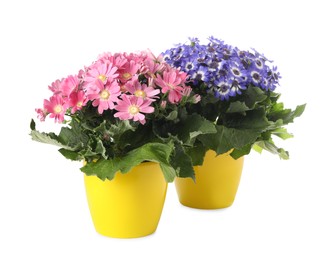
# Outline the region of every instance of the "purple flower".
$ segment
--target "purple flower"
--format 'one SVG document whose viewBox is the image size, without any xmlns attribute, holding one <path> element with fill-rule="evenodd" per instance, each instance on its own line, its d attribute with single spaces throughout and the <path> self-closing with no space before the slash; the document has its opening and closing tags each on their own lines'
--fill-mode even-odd
<svg viewBox="0 0 325 260">
<path fill-rule="evenodd" d="M 209 81 L 209 77 L 208 68 L 204 66 L 199 66 L 199 68 L 194 73 L 192 77 L 195 80 L 200 81 L 207 82 Z"/>
<path fill-rule="evenodd" d="M 175 47 L 163 52 L 164 60 L 172 66 L 179 68 L 188 73 L 192 88 L 201 87 L 203 82 L 206 87 L 207 92 L 212 92 L 218 98 L 222 100 L 228 100 L 231 96 L 240 95 L 249 85 L 253 85 L 267 91 L 273 91 L 279 84 L 280 75 L 275 67 L 270 68 L 267 64 L 272 62 L 266 58 L 255 50 L 251 51 L 244 51 L 226 44 L 222 41 L 210 35 L 208 44 L 201 44 L 198 38 L 189 38 L 191 44 L 180 44 Z"/>
</svg>

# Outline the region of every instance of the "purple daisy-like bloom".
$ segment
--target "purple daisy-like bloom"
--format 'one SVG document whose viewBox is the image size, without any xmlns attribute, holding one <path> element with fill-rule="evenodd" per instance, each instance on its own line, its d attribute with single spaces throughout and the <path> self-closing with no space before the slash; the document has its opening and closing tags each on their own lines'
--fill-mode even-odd
<svg viewBox="0 0 325 260">
<path fill-rule="evenodd" d="M 246 76 L 247 75 L 247 71 L 245 69 L 242 64 L 233 63 L 229 65 L 229 70 L 234 77 L 238 78 L 242 78 Z"/>
<path fill-rule="evenodd" d="M 269 68 L 268 63 L 272 62 L 263 55 L 259 53 L 255 50 L 251 51 L 245 51 L 224 43 L 223 41 L 211 36 L 207 44 L 201 44 L 198 38 L 190 38 L 190 44 L 180 44 L 175 47 L 163 52 L 164 60 L 172 66 L 180 69 L 188 73 L 192 88 L 201 87 L 201 83 L 205 83 L 207 92 L 212 92 L 215 96 L 221 100 L 228 100 L 231 96 L 240 95 L 250 85 L 258 87 L 266 91 L 273 91 L 279 84 L 280 75 L 275 67 Z"/>
<path fill-rule="evenodd" d="M 262 59 L 258 58 L 257 57 L 254 61 L 253 59 L 253 63 L 256 69 L 263 70 L 264 66 L 264 61 Z"/>
<path fill-rule="evenodd" d="M 194 80 L 206 82 L 209 81 L 209 77 L 208 68 L 204 66 L 199 66 L 199 67 L 195 73 L 194 71 L 193 78 Z"/>
<path fill-rule="evenodd" d="M 259 71 L 255 70 L 252 70 L 249 75 L 250 80 L 251 78 L 252 83 L 254 83 L 256 85 L 260 84 L 260 83 L 262 80 L 262 76 Z"/>
<path fill-rule="evenodd" d="M 223 81 L 220 81 L 215 88 L 215 95 L 216 97 L 221 99 L 222 100 L 228 100 L 230 96 L 233 96 L 235 92 L 231 91 L 231 87 L 227 82 Z"/>
</svg>

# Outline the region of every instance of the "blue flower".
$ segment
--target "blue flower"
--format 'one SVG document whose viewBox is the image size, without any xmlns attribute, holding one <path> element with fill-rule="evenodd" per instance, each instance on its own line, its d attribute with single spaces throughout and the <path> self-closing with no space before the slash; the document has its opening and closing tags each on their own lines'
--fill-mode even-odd
<svg viewBox="0 0 325 260">
<path fill-rule="evenodd" d="M 186 61 L 185 65 L 181 67 L 184 67 L 184 70 L 187 72 L 194 70 L 196 67 L 196 66 L 193 61 Z"/>
<path fill-rule="evenodd" d="M 272 62 L 263 55 L 259 53 L 255 50 L 251 51 L 246 51 L 226 44 L 222 41 L 210 35 L 208 44 L 201 44 L 198 38 L 189 38 L 191 44 L 180 44 L 173 48 L 164 52 L 164 60 L 172 66 L 177 67 L 188 73 L 193 88 L 198 87 L 205 83 L 208 92 L 213 94 L 222 100 L 228 100 L 230 96 L 241 95 L 250 84 L 260 88 L 266 91 L 273 91 L 279 84 L 280 75 L 275 67 L 270 68 L 267 63 Z"/>
<path fill-rule="evenodd" d="M 229 100 L 229 96 L 233 96 L 234 94 L 232 90 L 231 92 L 231 87 L 227 82 L 223 81 L 220 81 L 216 86 L 214 90 L 215 90 L 215 97 L 220 98 L 222 100 Z"/>
<path fill-rule="evenodd" d="M 254 85 L 259 85 L 261 82 L 263 78 L 259 71 L 255 70 L 251 70 L 253 71 L 250 71 L 249 77 L 251 81 Z"/>
<path fill-rule="evenodd" d="M 232 78 L 234 79 L 230 80 L 231 92 L 233 92 L 235 96 L 236 92 L 238 94 L 242 94 L 242 93 L 241 89 L 242 90 L 248 89 L 247 88 L 245 84 L 245 81 L 241 81 L 240 78 Z"/>
<path fill-rule="evenodd" d="M 242 64 L 233 63 L 229 65 L 229 70 L 234 77 L 238 78 L 242 78 L 246 76 L 247 74 L 247 72 Z"/>
<path fill-rule="evenodd" d="M 264 69 L 264 61 L 262 59 L 258 58 L 257 58 L 253 60 L 254 67 L 257 69 L 262 70 Z"/>
<path fill-rule="evenodd" d="M 208 68 L 204 66 L 199 66 L 198 70 L 195 73 L 194 71 L 193 78 L 194 80 L 199 81 L 207 82 L 209 81 L 209 77 Z"/>
</svg>

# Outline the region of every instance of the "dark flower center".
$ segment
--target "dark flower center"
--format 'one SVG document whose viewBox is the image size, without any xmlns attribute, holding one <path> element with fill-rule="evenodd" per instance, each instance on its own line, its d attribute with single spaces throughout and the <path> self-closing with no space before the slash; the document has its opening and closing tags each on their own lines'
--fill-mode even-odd
<svg viewBox="0 0 325 260">
<path fill-rule="evenodd" d="M 218 66 L 218 62 L 214 61 L 210 63 L 209 66 L 211 68 L 216 69 Z"/>
<path fill-rule="evenodd" d="M 260 75 L 257 73 L 253 73 L 253 78 L 257 81 L 261 80 L 260 79 Z"/>
<path fill-rule="evenodd" d="M 224 84 L 221 84 L 220 87 L 220 91 L 223 92 L 227 92 L 228 88 L 228 85 Z"/>
<path fill-rule="evenodd" d="M 235 80 L 232 82 L 232 87 L 237 88 L 239 87 L 239 82 Z"/>
<path fill-rule="evenodd" d="M 197 73 L 196 78 L 197 80 L 201 80 L 203 76 L 201 73 Z"/>
<path fill-rule="evenodd" d="M 239 74 L 240 76 L 240 74 L 239 70 L 235 68 L 235 69 L 232 70 L 234 74 L 238 76 Z"/>
<path fill-rule="evenodd" d="M 224 69 L 220 69 L 219 71 L 219 75 L 222 76 L 226 76 L 227 75 L 227 71 Z"/>
</svg>

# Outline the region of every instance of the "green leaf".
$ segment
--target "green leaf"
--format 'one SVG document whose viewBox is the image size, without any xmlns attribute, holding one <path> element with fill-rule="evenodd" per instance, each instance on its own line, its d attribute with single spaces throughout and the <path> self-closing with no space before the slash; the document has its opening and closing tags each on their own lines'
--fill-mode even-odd
<svg viewBox="0 0 325 260">
<path fill-rule="evenodd" d="M 259 109 L 251 110 L 246 112 L 246 115 L 242 115 L 238 114 L 230 116 L 231 115 L 225 116 L 224 121 L 224 125 L 229 128 L 244 129 L 254 129 L 258 130 L 263 131 L 268 128 L 271 124 L 266 117 L 266 112 L 264 108 L 257 108 Z"/>
<path fill-rule="evenodd" d="M 117 158 L 108 160 L 102 159 L 95 162 L 94 161 L 90 162 L 89 162 L 84 166 L 80 170 L 89 176 L 91 175 L 95 175 L 98 177 L 102 180 L 103 180 L 107 179 L 112 180 L 117 172 L 120 170 L 120 160 Z"/>
<path fill-rule="evenodd" d="M 180 144 L 176 144 L 174 152 L 172 157 L 171 158 L 171 163 L 174 169 L 176 169 L 176 173 L 178 177 L 187 178 L 185 177 L 190 177 L 194 180 L 195 179 L 195 175 L 192 163 L 191 157 L 185 153 L 184 149 L 183 148 Z"/>
<path fill-rule="evenodd" d="M 117 122 L 116 125 L 111 125 L 108 130 L 108 132 L 110 136 L 111 137 L 118 142 L 123 134 L 128 131 L 134 131 L 135 129 L 135 127 L 130 124 L 129 120 L 121 120 Z M 106 126 L 104 130 L 105 132 L 106 128 Z"/>
<path fill-rule="evenodd" d="M 72 150 L 73 149 L 69 146 L 64 144 L 59 141 L 57 136 L 53 133 L 48 133 L 50 134 L 44 133 L 42 133 L 36 130 L 32 130 L 30 134 L 32 138 L 32 140 L 37 141 L 43 143 L 49 144 L 57 146 L 64 148 L 68 150 Z"/>
<path fill-rule="evenodd" d="M 62 127 L 60 132 L 58 136 L 58 140 L 62 143 L 70 147 L 74 150 L 78 150 L 85 146 L 87 143 L 89 139 L 87 135 L 82 131 L 82 128 L 80 124 L 74 119 L 73 118 L 70 124 L 70 127 Z"/>
<path fill-rule="evenodd" d="M 145 161 L 150 161 L 159 163 L 164 175 L 166 181 L 171 182 L 176 177 L 176 172 L 170 164 L 169 161 L 173 148 L 173 144 L 149 143 L 138 148 L 133 150 L 127 154 L 123 157 L 118 157 L 111 159 L 102 159 L 95 162 L 91 162 L 80 169 L 88 175 L 96 175 L 103 180 L 107 179 L 112 180 L 117 172 L 126 173 L 130 171 L 133 167 Z"/>
<path fill-rule="evenodd" d="M 258 143 L 254 143 L 252 147 L 255 151 L 261 154 L 263 150 L 264 149 L 260 146 L 256 144 Z"/>
<path fill-rule="evenodd" d="M 95 152 L 96 154 L 100 154 L 103 158 L 107 159 L 106 150 L 106 148 L 104 146 L 102 141 L 98 139 L 96 145 Z"/>
<path fill-rule="evenodd" d="M 273 129 L 272 134 L 277 136 L 284 140 L 289 139 L 287 138 L 292 138 L 293 136 L 292 134 L 288 133 L 286 128 L 278 128 L 274 130 Z"/>
<path fill-rule="evenodd" d="M 272 108 L 268 116 L 269 120 L 274 121 L 274 122 L 280 119 L 282 120 L 284 126 L 285 125 L 286 125 L 293 122 L 295 118 L 301 116 L 305 109 L 306 105 L 307 104 L 297 106 L 295 110 L 292 111 L 291 109 L 284 109 L 284 108 L 282 103 L 276 103 Z"/>
<path fill-rule="evenodd" d="M 177 110 L 174 110 L 167 115 L 165 119 L 168 121 L 173 121 L 173 120 L 177 119 L 178 114 Z"/>
<path fill-rule="evenodd" d="M 78 152 L 73 151 L 62 148 L 58 150 L 60 151 L 59 152 L 66 158 L 72 160 L 79 161 L 77 160 L 82 160 L 83 158 L 84 157 L 80 156 Z"/>
<path fill-rule="evenodd" d="M 302 104 L 304 105 L 298 105 L 295 110 L 294 113 L 294 117 L 300 117 L 303 113 L 306 107 L 306 104 Z"/>
<path fill-rule="evenodd" d="M 245 101 L 246 105 L 250 108 L 254 108 L 256 104 L 261 102 L 265 100 L 267 97 L 262 89 L 258 88 L 260 87 L 249 86 L 245 92 L 244 98 L 245 96 Z"/>
<path fill-rule="evenodd" d="M 230 104 L 226 112 L 227 113 L 241 113 L 245 115 L 245 112 L 251 109 L 247 106 L 246 106 L 245 102 L 237 101 L 235 102 L 230 103 Z"/>
<path fill-rule="evenodd" d="M 241 157 L 250 153 L 251 149 L 251 144 L 249 144 L 245 146 L 240 149 L 235 149 L 230 153 L 230 157 L 231 156 L 235 159 L 237 159 Z"/>
<path fill-rule="evenodd" d="M 139 124 L 134 130 L 132 129 L 126 131 L 117 138 L 116 134 L 114 139 L 118 140 L 117 146 L 117 150 L 121 151 L 122 156 L 123 155 L 130 151 L 130 150 L 148 143 L 152 142 L 154 136 L 151 125 L 149 123 L 144 125 Z M 117 142 L 116 140 L 115 143 Z"/>
<path fill-rule="evenodd" d="M 271 140 L 262 140 L 264 141 L 259 141 L 255 143 L 255 146 L 261 147 L 258 149 L 263 149 L 267 151 L 272 153 L 273 154 L 277 154 L 281 159 L 285 159 L 285 160 L 289 159 L 289 153 L 283 149 L 282 148 L 278 148 Z"/>
<path fill-rule="evenodd" d="M 31 130 L 35 130 L 36 124 L 35 126 L 35 122 L 32 118 L 30 125 Z"/>
<path fill-rule="evenodd" d="M 192 163 L 194 166 L 198 165 L 202 165 L 204 160 L 204 157 L 208 148 L 205 147 L 202 143 L 197 141 L 192 147 L 188 147 L 186 150 L 186 153 L 191 157 Z"/>
<path fill-rule="evenodd" d="M 203 144 L 205 146 L 213 150 L 218 154 L 222 154 L 234 148 L 238 150 L 242 150 L 245 146 L 250 145 L 255 142 L 260 135 L 260 130 L 252 129 L 244 129 L 226 128 L 228 127 L 216 125 L 217 133 L 208 135 L 203 135 L 198 138 Z"/>
<path fill-rule="evenodd" d="M 216 132 L 215 126 L 212 122 L 207 120 L 201 116 L 197 114 L 193 114 L 186 117 L 180 124 L 177 129 L 179 134 L 178 136 L 180 140 L 181 140 L 186 144 L 193 144 L 197 136 L 202 135 L 214 133 Z"/>
</svg>

